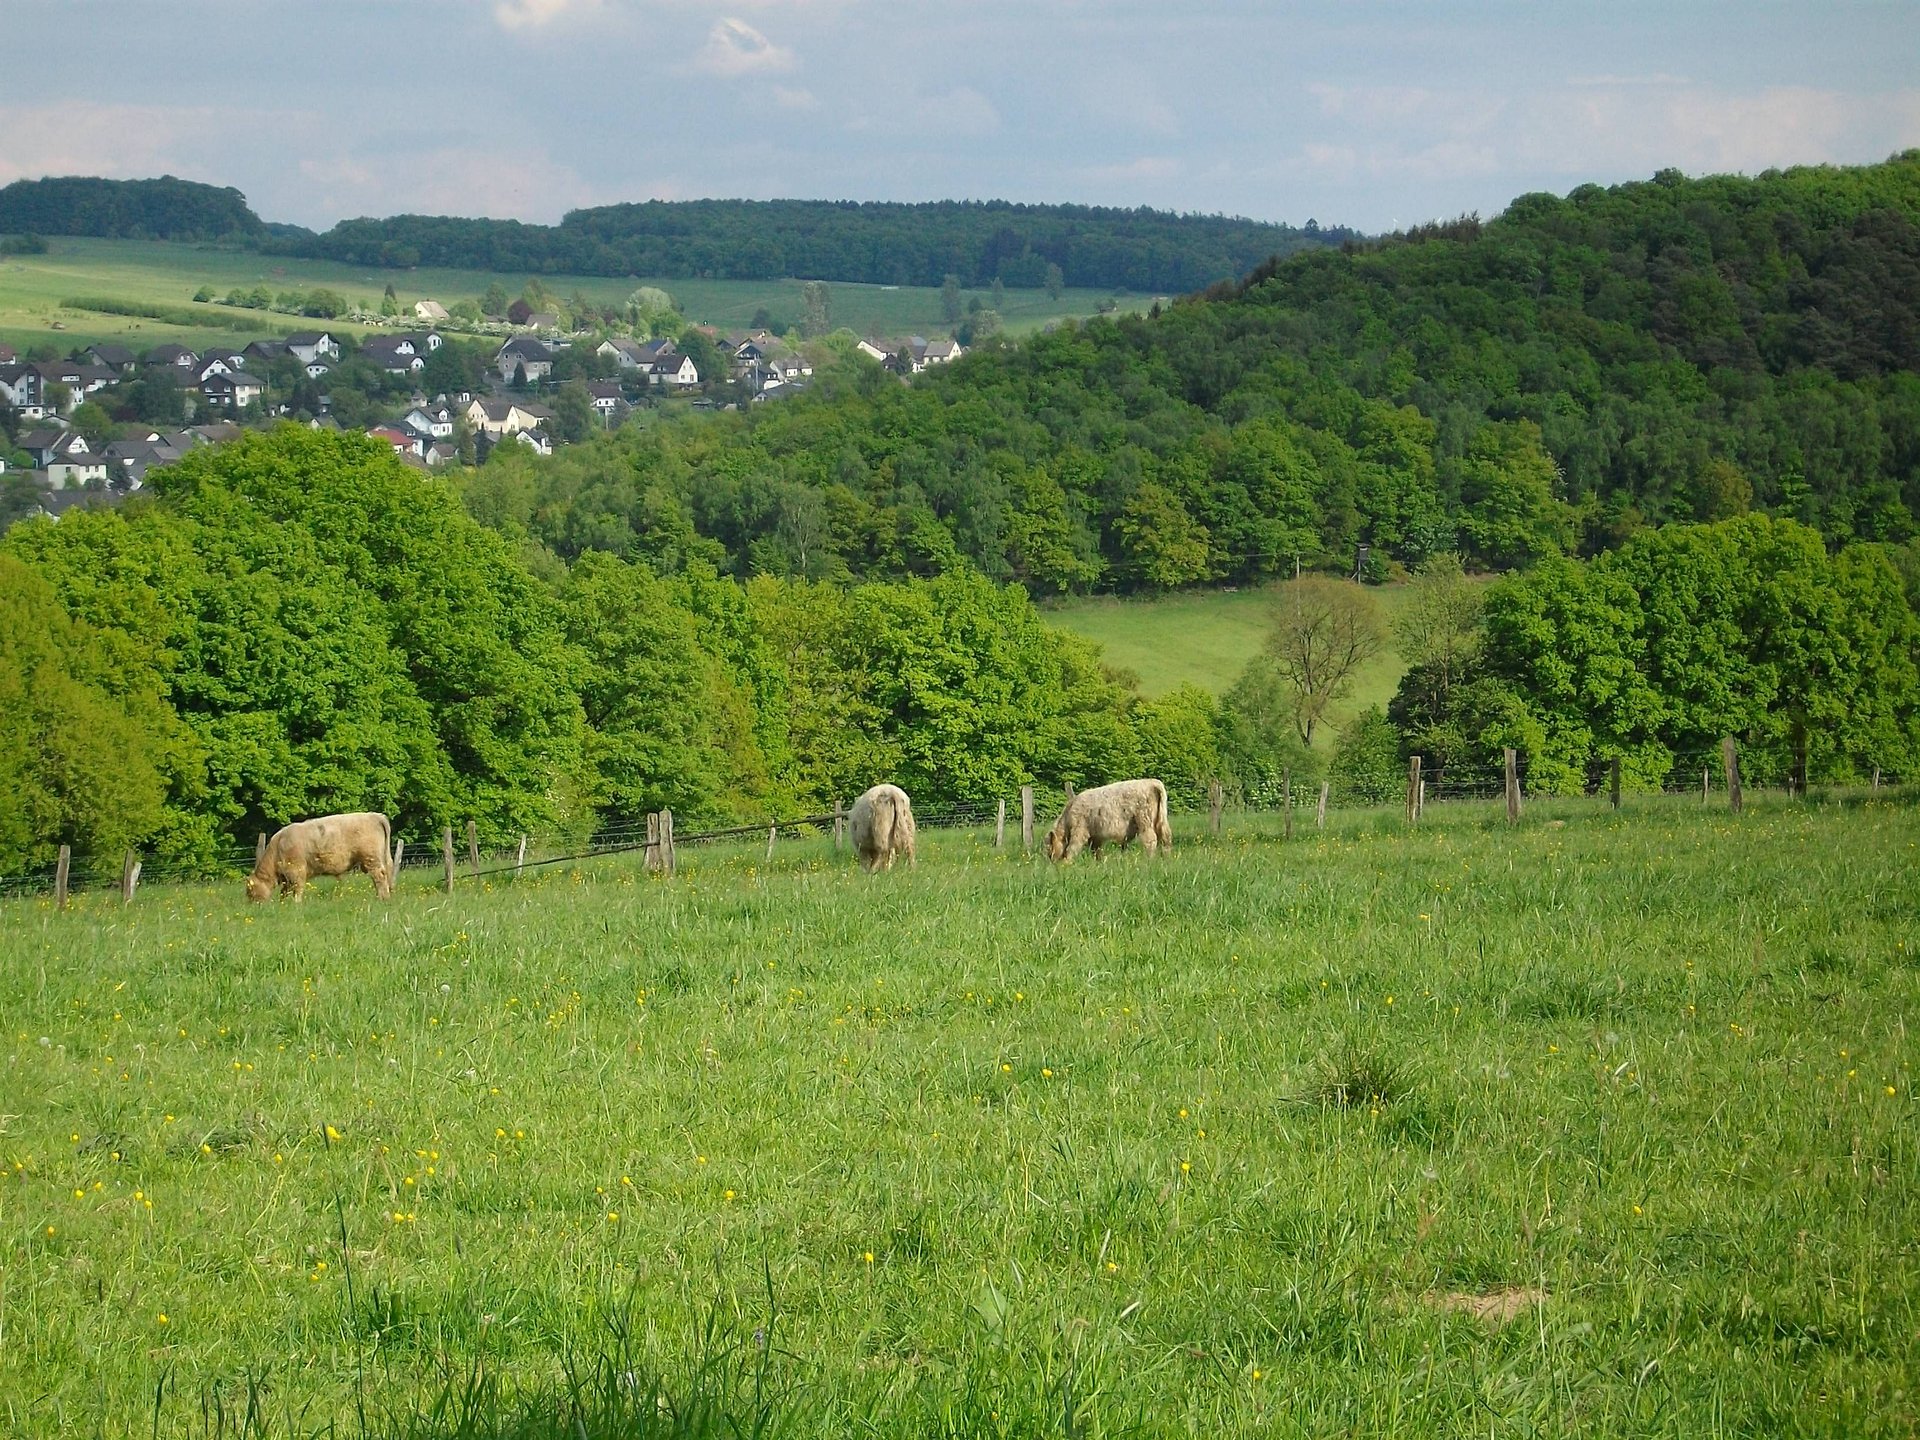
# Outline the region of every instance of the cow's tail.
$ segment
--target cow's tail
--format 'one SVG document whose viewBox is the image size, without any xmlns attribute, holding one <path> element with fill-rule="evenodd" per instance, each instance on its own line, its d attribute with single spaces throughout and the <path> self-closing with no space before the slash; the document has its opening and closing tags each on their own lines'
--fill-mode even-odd
<svg viewBox="0 0 1920 1440">
<path fill-rule="evenodd" d="M 1164 784 L 1156 779 L 1156 811 L 1154 819 L 1157 845 L 1162 849 L 1171 850 L 1173 842 L 1170 821 L 1168 795 Z"/>
</svg>

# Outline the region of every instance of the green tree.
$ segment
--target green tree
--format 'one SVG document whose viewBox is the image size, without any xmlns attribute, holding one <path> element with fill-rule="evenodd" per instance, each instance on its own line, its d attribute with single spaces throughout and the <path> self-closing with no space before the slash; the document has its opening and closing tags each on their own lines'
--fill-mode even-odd
<svg viewBox="0 0 1920 1440">
<path fill-rule="evenodd" d="M 802 290 L 804 313 L 801 329 L 804 338 L 817 339 L 829 333 L 832 329 L 830 289 L 824 281 L 813 280 L 805 283 Z"/>
<path fill-rule="evenodd" d="M 1560 483 L 1557 465 L 1543 447 L 1539 428 L 1528 420 L 1488 424 L 1471 440 L 1463 459 L 1456 464 L 1456 481 L 1465 511 L 1463 528 L 1474 556 L 1490 568 L 1504 569 L 1529 563 L 1547 554 L 1569 550 L 1573 542 L 1572 513 L 1559 494 Z"/>
<path fill-rule="evenodd" d="M 1051 301 L 1058 302 L 1064 291 L 1064 276 L 1061 268 L 1057 263 L 1049 262 L 1045 271 L 1044 288 Z"/>
<path fill-rule="evenodd" d="M 1403 796 L 1407 780 L 1402 766 L 1400 736 L 1377 705 L 1367 707 L 1341 728 L 1329 766 L 1329 777 L 1340 797 L 1377 805 Z"/>
<path fill-rule="evenodd" d="M 1300 780 L 1316 772 L 1314 757 L 1298 737 L 1293 689 L 1273 657 L 1262 653 L 1251 659 L 1221 701 L 1219 723 L 1223 776 L 1246 803 L 1270 806 L 1280 803 L 1287 773 Z"/>
<path fill-rule="evenodd" d="M 76 406 L 68 419 L 71 427 L 87 439 L 90 445 L 97 451 L 117 436 L 118 428 L 112 416 L 103 405 L 96 401 L 87 400 Z"/>
<path fill-rule="evenodd" d="M 1208 531 L 1193 519 L 1175 492 L 1149 481 L 1140 486 L 1121 511 L 1116 523 L 1124 559 L 1132 575 L 1142 584 L 1159 588 L 1175 588 L 1207 577 L 1208 573 Z"/>
<path fill-rule="evenodd" d="M 949 273 L 943 279 L 940 294 L 943 320 L 950 326 L 959 324 L 964 314 L 961 296 L 961 283 L 957 274 Z"/>
<path fill-rule="evenodd" d="M 592 398 L 582 380 L 574 379 L 562 384 L 552 396 L 553 424 L 556 438 L 565 443 L 577 443 L 586 439 L 593 430 L 593 413 Z"/>
<path fill-rule="evenodd" d="M 488 285 L 479 300 L 479 306 L 484 315 L 495 318 L 501 318 L 506 316 L 511 300 L 503 284 L 496 279 Z"/>
</svg>

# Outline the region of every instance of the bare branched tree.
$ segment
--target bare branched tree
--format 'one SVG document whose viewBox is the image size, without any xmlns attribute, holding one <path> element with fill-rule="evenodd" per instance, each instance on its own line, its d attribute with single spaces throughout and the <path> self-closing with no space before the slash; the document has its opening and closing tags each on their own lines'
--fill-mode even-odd
<svg viewBox="0 0 1920 1440">
<path fill-rule="evenodd" d="M 1266 649 L 1286 683 L 1292 700 L 1295 728 L 1303 744 L 1311 745 L 1315 729 L 1325 718 L 1330 707 L 1350 692 L 1356 673 L 1380 652 L 1385 636 L 1378 603 L 1370 593 L 1357 584 L 1318 577 L 1306 577 L 1281 586 Z"/>
</svg>

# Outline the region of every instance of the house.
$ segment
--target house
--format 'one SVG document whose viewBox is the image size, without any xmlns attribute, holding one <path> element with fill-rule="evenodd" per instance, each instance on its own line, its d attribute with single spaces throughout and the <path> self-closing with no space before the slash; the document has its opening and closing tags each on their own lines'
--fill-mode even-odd
<svg viewBox="0 0 1920 1440">
<path fill-rule="evenodd" d="M 559 315 L 554 312 L 531 312 L 526 322 L 526 328 L 535 331 L 557 332 L 561 328 Z"/>
<path fill-rule="evenodd" d="M 619 423 L 631 410 L 618 383 L 606 381 L 588 382 L 587 388 L 594 413 L 604 428 Z"/>
<path fill-rule="evenodd" d="M 652 384 L 676 387 L 690 387 L 700 384 L 700 376 L 690 357 L 676 353 L 663 356 L 654 361 L 649 371 L 649 380 Z"/>
<path fill-rule="evenodd" d="M 411 455 L 418 456 L 422 453 L 423 445 L 419 439 L 395 427 L 376 427 L 366 431 L 367 437 L 390 445 L 396 455 Z"/>
<path fill-rule="evenodd" d="M 642 344 L 625 337 L 613 337 L 601 342 L 595 352 L 598 357 L 614 360 L 621 369 L 643 370 L 649 367 L 653 358 Z M 672 348 L 672 341 L 656 342 Z"/>
<path fill-rule="evenodd" d="M 124 374 L 132 372 L 137 362 L 137 356 L 127 347 L 115 344 L 97 344 L 81 351 L 80 360 Z"/>
<path fill-rule="evenodd" d="M 856 351 L 883 365 L 892 355 L 892 351 L 870 340 L 862 339 L 856 344 Z"/>
<path fill-rule="evenodd" d="M 16 362 L 0 362 L 0 401 L 29 419 L 43 418 L 47 413 L 44 398 L 44 389 L 39 371 L 33 366 Z"/>
<path fill-rule="evenodd" d="M 17 352 L 10 346 L 0 342 L 0 365 L 17 363 L 18 358 Z"/>
<path fill-rule="evenodd" d="M 534 450 L 538 454 L 549 457 L 553 452 L 553 441 L 544 431 L 537 429 L 516 431 L 514 438 Z"/>
<path fill-rule="evenodd" d="M 223 406 L 237 409 L 258 403 L 265 391 L 264 382 L 243 372 L 227 373 L 222 372 L 209 375 L 200 385 L 201 392 L 210 406 Z"/>
<path fill-rule="evenodd" d="M 952 338 L 927 342 L 920 358 L 922 368 L 936 364 L 947 363 L 959 358 L 965 353 L 965 348 Z"/>
<path fill-rule="evenodd" d="M 427 445 L 422 457 L 429 469 L 438 469 L 458 464 L 458 452 L 455 446 L 447 441 L 436 441 Z"/>
<path fill-rule="evenodd" d="M 496 354 L 495 364 L 503 380 L 511 382 L 516 374 L 522 371 L 530 383 L 545 378 L 552 372 L 554 352 L 542 341 L 532 336 L 520 335 L 508 340 Z"/>
<path fill-rule="evenodd" d="M 333 366 L 331 362 L 321 357 L 306 363 L 303 368 L 305 375 L 310 379 L 318 380 L 325 377 L 331 373 Z"/>
<path fill-rule="evenodd" d="M 108 484 L 127 492 L 141 488 L 150 469 L 173 463 L 202 441 L 186 431 L 167 432 L 149 431 L 144 438 L 118 440 L 108 443 L 103 452 L 108 463 Z"/>
<path fill-rule="evenodd" d="M 286 339 L 287 349 L 304 363 L 323 355 L 338 361 L 342 353 L 340 345 L 329 333 L 321 331 L 301 331 L 289 334 Z"/>
<path fill-rule="evenodd" d="M 455 418 L 453 411 L 447 405 L 427 405 L 415 404 L 400 420 L 399 427 L 414 435 L 431 441 L 451 438 L 454 432 Z"/>
<path fill-rule="evenodd" d="M 141 363 L 152 366 L 172 367 L 182 373 L 191 371 L 198 361 L 197 353 L 185 347 L 174 344 L 162 344 L 151 348 L 141 355 Z"/>
<path fill-rule="evenodd" d="M 450 318 L 448 310 L 436 300 L 424 299 L 414 303 L 413 310 L 415 318 L 431 323 L 445 322 Z"/>
<path fill-rule="evenodd" d="M 42 378 L 42 393 L 51 401 L 56 386 L 66 387 L 75 405 L 84 397 L 104 389 L 121 378 L 119 372 L 86 362 L 57 361 L 42 363 L 36 367 Z"/>
<path fill-rule="evenodd" d="M 264 368 L 291 353 L 285 341 L 261 340 L 249 343 L 240 353 L 242 361 Z"/>
<path fill-rule="evenodd" d="M 469 427 L 477 434 L 484 434 L 496 439 L 523 431 L 536 429 L 553 418 L 550 409 L 536 403 L 516 398 L 475 397 L 469 404 L 465 414 Z"/>
<path fill-rule="evenodd" d="M 406 375 L 417 374 L 425 365 L 424 353 L 416 349 L 411 337 L 374 336 L 361 345 L 360 357 L 368 363 L 388 374 Z"/>
<path fill-rule="evenodd" d="M 43 428 L 21 433 L 15 444 L 32 458 L 37 469 L 44 470 L 51 485 L 56 489 L 81 486 L 91 482 L 105 482 L 108 477 L 108 460 L 104 453 L 94 450 L 85 437 L 75 430 Z"/>
<path fill-rule="evenodd" d="M 210 375 L 230 375 L 242 371 L 244 367 L 240 352 L 232 349 L 216 347 L 202 353 L 193 371 L 195 380 L 203 383 Z"/>
</svg>

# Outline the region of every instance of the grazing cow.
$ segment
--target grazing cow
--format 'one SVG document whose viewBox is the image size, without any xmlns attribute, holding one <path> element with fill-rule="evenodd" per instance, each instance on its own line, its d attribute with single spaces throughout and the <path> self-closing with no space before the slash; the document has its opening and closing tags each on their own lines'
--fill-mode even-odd
<svg viewBox="0 0 1920 1440">
<path fill-rule="evenodd" d="M 343 875 L 358 869 L 372 878 L 380 898 L 390 898 L 392 892 L 390 823 L 387 816 L 374 811 L 317 817 L 285 826 L 272 836 L 246 883 L 248 899 L 261 902 L 272 897 L 276 886 L 299 902 L 309 878 L 320 875 Z"/>
<path fill-rule="evenodd" d="M 1149 854 L 1173 848 L 1166 788 L 1159 779 L 1144 778 L 1117 782 L 1082 792 L 1070 799 L 1046 837 L 1046 850 L 1051 861 L 1069 862 L 1090 845 L 1097 856 L 1105 844 L 1125 845 L 1138 836 Z"/>
<path fill-rule="evenodd" d="M 897 854 L 904 853 L 911 867 L 915 864 L 916 829 L 909 798 L 904 790 L 892 784 L 880 784 L 869 789 L 855 800 L 848 818 L 852 844 L 863 869 L 870 873 L 876 870 L 889 870 Z"/>
</svg>

